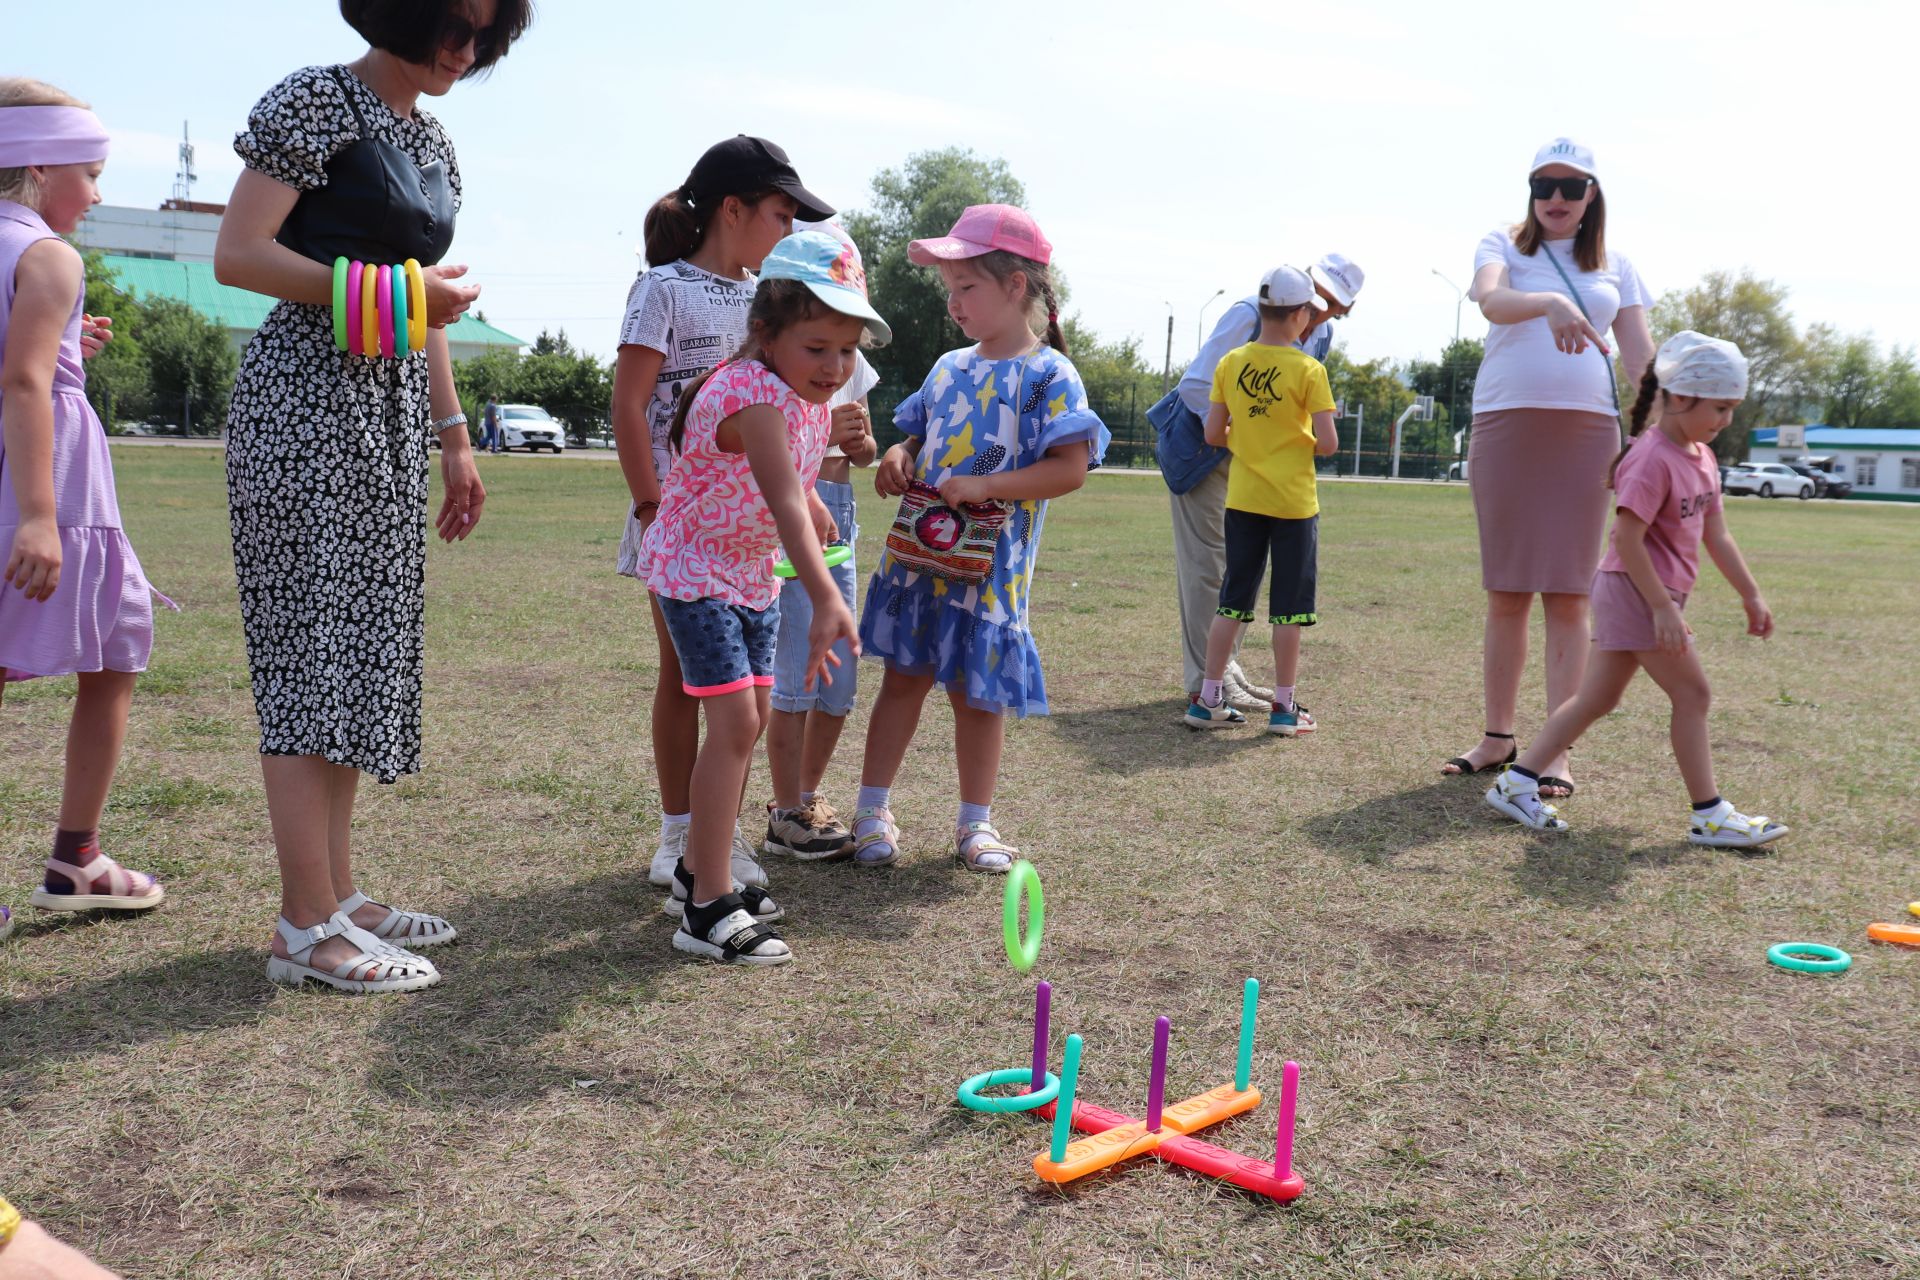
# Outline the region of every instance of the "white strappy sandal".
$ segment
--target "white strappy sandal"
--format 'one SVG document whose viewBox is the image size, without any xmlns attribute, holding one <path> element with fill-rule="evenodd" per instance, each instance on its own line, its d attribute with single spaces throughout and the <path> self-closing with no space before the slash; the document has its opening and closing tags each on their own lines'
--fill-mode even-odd
<svg viewBox="0 0 1920 1280">
<path fill-rule="evenodd" d="M 307 928 L 294 927 L 282 916 L 275 926 L 290 955 L 285 958 L 270 956 L 267 970 L 270 981 L 298 988 L 310 979 L 352 994 L 378 994 L 420 990 L 439 982 L 441 975 L 431 961 L 397 949 L 353 924 L 345 913 L 336 913 L 323 924 Z M 357 955 L 330 970 L 309 963 L 316 947 L 336 935 L 361 949 Z"/>
<path fill-rule="evenodd" d="M 71 893 L 54 893 L 42 886 L 34 890 L 29 899 L 31 905 L 44 910 L 60 912 L 74 912 L 100 910 L 143 911 L 159 905 L 165 898 L 165 889 L 155 877 L 127 869 L 103 853 L 83 867 L 50 858 L 44 863 L 47 869 L 67 879 L 75 887 Z"/>
<path fill-rule="evenodd" d="M 407 950 L 435 946 L 453 941 L 458 935 L 454 926 L 443 918 L 426 913 L 406 911 L 390 907 L 388 917 L 378 925 L 365 931 L 392 946 Z M 340 913 L 348 917 L 360 907 L 374 901 L 366 893 L 357 891 L 338 905 Z"/>
</svg>

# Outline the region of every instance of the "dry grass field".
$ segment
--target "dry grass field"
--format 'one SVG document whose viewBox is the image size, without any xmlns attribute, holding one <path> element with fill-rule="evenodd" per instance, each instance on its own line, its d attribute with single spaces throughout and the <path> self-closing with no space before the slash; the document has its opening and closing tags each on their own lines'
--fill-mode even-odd
<svg viewBox="0 0 1920 1280">
<path fill-rule="evenodd" d="M 1000 949 L 1000 882 L 967 874 L 946 850 L 954 804 L 950 718 L 933 703 L 895 795 L 907 852 L 890 872 L 773 865 L 797 963 L 745 973 L 683 960 L 644 876 L 657 814 L 645 719 L 655 654 L 638 587 L 611 574 L 621 503 L 618 469 L 589 459 L 482 459 L 490 510 L 473 542 L 430 555 L 426 772 L 389 789 L 366 783 L 357 838 L 365 888 L 449 916 L 462 930 L 431 993 L 366 1000 L 276 990 L 263 977 L 276 893 L 215 450 L 119 449 L 121 500 L 150 577 L 187 609 L 163 618 L 108 821 L 109 848 L 168 880 L 170 900 L 150 919 L 49 921 L 23 908 L 54 816 L 71 681 L 14 686 L 0 709 L 0 897 L 26 918 L 0 953 L 0 1190 L 53 1229 L 132 1277 L 1797 1277 L 1920 1277 L 1920 956 L 1868 945 L 1863 928 L 1918 898 L 1920 511 L 1867 504 L 1733 501 L 1729 516 L 1781 622 L 1771 643 L 1744 638 L 1733 593 L 1709 571 L 1689 613 L 1716 686 L 1716 756 L 1728 796 L 1794 825 L 1772 858 L 1742 859 L 1684 844 L 1685 798 L 1665 747 L 1665 704 L 1646 682 L 1578 748 L 1570 836 L 1538 837 L 1495 818 L 1473 784 L 1436 773 L 1478 733 L 1478 561 L 1463 486 L 1323 485 L 1321 626 L 1309 634 L 1301 694 L 1324 728 L 1305 742 L 1181 729 L 1167 498 L 1155 478 L 1101 477 L 1055 507 L 1032 599 L 1055 715 L 1012 725 L 996 817 L 1044 876 L 1049 918 L 1040 966 L 1023 978 Z M 1027 1060 L 1033 977 L 1055 983 L 1054 1036 L 1084 1035 L 1083 1097 L 1143 1109 L 1153 1017 L 1173 1017 L 1170 1099 L 1228 1078 L 1242 978 L 1264 981 L 1254 1080 L 1275 1091 L 1284 1058 L 1304 1064 L 1300 1201 L 1278 1208 L 1147 1160 L 1060 1190 L 1034 1180 L 1040 1122 L 959 1110 L 960 1078 Z M 1858 958 L 1843 978 L 1807 978 L 1768 967 L 1765 947 L 1788 938 L 1838 943 Z M 1208 1136 L 1256 1154 L 1272 1143 L 1272 1104 Z M 850 811 L 862 718 L 828 781 Z M 889 513 L 868 494 L 862 562 L 870 565 Z"/>
</svg>

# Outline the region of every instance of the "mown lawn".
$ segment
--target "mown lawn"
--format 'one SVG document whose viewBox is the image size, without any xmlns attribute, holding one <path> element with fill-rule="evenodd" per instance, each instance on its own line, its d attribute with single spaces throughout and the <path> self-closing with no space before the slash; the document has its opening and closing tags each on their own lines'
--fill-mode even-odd
<svg viewBox="0 0 1920 1280">
<path fill-rule="evenodd" d="M 170 901 L 148 920 L 27 921 L 0 955 L 0 1191 L 125 1273 L 145 1277 L 904 1276 L 1920 1276 L 1920 956 L 1868 945 L 1863 928 L 1920 897 L 1916 860 L 1920 511 L 1866 504 L 1733 501 L 1730 518 L 1781 622 L 1771 643 L 1744 638 L 1733 593 L 1709 573 L 1689 613 L 1716 686 L 1716 756 L 1727 794 L 1796 828 L 1765 860 L 1690 849 L 1659 694 L 1645 683 L 1579 747 L 1571 837 L 1539 838 L 1493 817 L 1473 784 L 1436 775 L 1478 732 L 1478 560 L 1463 486 L 1324 485 L 1320 627 L 1309 635 L 1301 694 L 1325 727 L 1308 742 L 1181 729 L 1166 494 L 1154 478 L 1102 477 L 1054 509 L 1033 602 L 1055 715 L 1011 726 L 997 818 L 1042 870 L 1050 910 L 1041 965 L 1023 978 L 1000 951 L 998 882 L 967 875 L 945 850 L 954 803 L 950 719 L 933 704 L 895 795 L 909 848 L 894 870 L 775 866 L 797 963 L 757 974 L 682 961 L 643 873 L 657 814 L 646 724 L 654 644 L 637 587 L 611 574 L 622 498 L 618 469 L 594 459 L 482 459 L 492 502 L 474 542 L 431 553 L 427 772 L 389 789 L 366 784 L 358 839 L 368 889 L 454 918 L 464 938 L 439 956 L 448 981 L 424 996 L 358 1000 L 275 990 L 263 978 L 276 881 L 256 762 L 217 451 L 124 447 L 115 454 L 131 532 L 154 581 L 187 608 L 163 617 L 108 825 L 117 856 L 168 879 Z M 1033 1178 L 1040 1123 L 958 1110 L 960 1078 L 1027 1059 L 1033 976 L 1055 983 L 1054 1033 L 1085 1036 L 1084 1096 L 1122 1110 L 1143 1109 L 1153 1017 L 1174 1019 L 1170 1100 L 1228 1078 L 1242 977 L 1265 984 L 1254 1080 L 1275 1091 L 1284 1058 L 1305 1066 L 1298 1159 L 1309 1193 L 1283 1209 L 1146 1162 L 1059 1191 Z M 13 687 L 0 708 L 2 900 L 22 910 L 54 815 L 71 681 Z M 1764 949 L 1786 938 L 1835 942 L 1858 957 L 1842 979 L 1809 979 L 1769 968 Z M 1208 1136 L 1256 1155 L 1271 1148 L 1272 1104 Z M 856 722 L 829 783 L 850 810 L 861 734 Z M 870 565 L 889 512 L 869 498 L 862 561 Z"/>
</svg>

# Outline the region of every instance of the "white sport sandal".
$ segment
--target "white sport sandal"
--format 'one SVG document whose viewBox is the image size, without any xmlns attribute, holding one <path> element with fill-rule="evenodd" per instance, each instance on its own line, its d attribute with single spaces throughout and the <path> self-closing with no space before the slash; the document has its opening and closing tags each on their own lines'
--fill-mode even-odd
<svg viewBox="0 0 1920 1280">
<path fill-rule="evenodd" d="M 83 867 L 51 858 L 44 863 L 47 869 L 67 879 L 74 888 L 71 893 L 55 893 L 42 886 L 35 889 L 29 897 L 30 904 L 39 909 L 58 912 L 76 912 L 100 910 L 123 911 L 146 911 L 165 900 L 165 888 L 152 876 L 125 868 L 103 852 Z"/>
<path fill-rule="evenodd" d="M 389 916 L 378 925 L 366 931 L 378 938 L 403 950 L 435 946 L 453 941 L 458 936 L 456 928 L 443 918 L 429 914 L 388 907 Z M 340 914 L 351 917 L 352 912 L 373 901 L 366 893 L 357 891 L 338 905 Z"/>
<path fill-rule="evenodd" d="M 1702 812 L 1698 811 L 1691 814 L 1688 837 L 1690 843 L 1704 846 L 1734 848 L 1757 848 L 1787 834 L 1789 827 L 1763 815 L 1750 817 L 1741 813 L 1729 802 L 1723 799 L 1714 809 Z"/>
<path fill-rule="evenodd" d="M 1569 825 L 1558 816 L 1556 807 L 1541 800 L 1538 781 L 1506 768 L 1485 794 L 1485 801 L 1503 816 L 1536 830 L 1566 831 Z"/>
<path fill-rule="evenodd" d="M 275 926 L 289 953 L 287 957 L 269 956 L 268 977 L 277 984 L 299 987 L 309 979 L 351 994 L 377 994 L 420 990 L 439 982 L 441 975 L 431 961 L 400 950 L 353 924 L 346 914 L 337 912 L 323 924 L 307 928 L 294 927 L 282 916 Z M 321 969 L 310 963 L 314 949 L 331 937 L 341 937 L 361 949 L 358 955 L 331 969 Z"/>
</svg>

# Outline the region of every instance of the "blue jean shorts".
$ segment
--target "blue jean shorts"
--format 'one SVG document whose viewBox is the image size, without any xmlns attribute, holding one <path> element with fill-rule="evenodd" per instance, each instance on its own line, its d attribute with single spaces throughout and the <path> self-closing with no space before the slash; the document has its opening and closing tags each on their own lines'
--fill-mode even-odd
<svg viewBox="0 0 1920 1280">
<path fill-rule="evenodd" d="M 856 697 L 858 664 L 844 640 L 831 650 L 840 660 L 839 667 L 828 666 L 810 691 L 803 687 L 813 613 L 812 600 L 798 579 L 784 582 L 779 603 L 780 614 L 771 707 L 778 712 L 801 713 L 817 709 L 840 718 L 850 713 Z M 819 481 L 815 489 L 840 530 L 840 541 L 855 546 L 858 530 L 854 492 L 851 484 Z M 855 559 L 828 570 L 850 610 L 854 608 L 856 587 Z"/>
<path fill-rule="evenodd" d="M 756 686 L 772 686 L 774 653 L 781 613 L 779 600 L 759 612 L 715 598 L 683 601 L 656 595 L 681 667 L 683 691 L 696 698 L 723 695 Z"/>
</svg>

